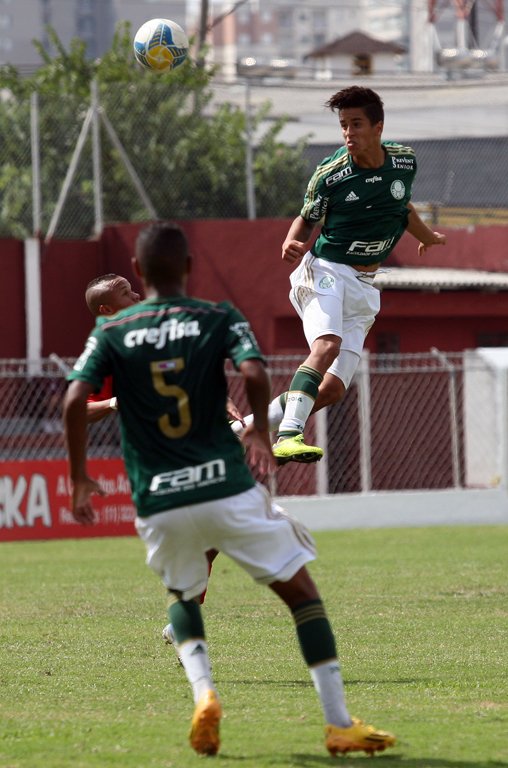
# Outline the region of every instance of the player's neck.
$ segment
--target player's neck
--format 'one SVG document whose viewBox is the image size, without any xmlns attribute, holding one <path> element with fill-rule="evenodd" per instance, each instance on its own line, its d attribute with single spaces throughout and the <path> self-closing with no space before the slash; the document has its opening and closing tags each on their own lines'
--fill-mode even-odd
<svg viewBox="0 0 508 768">
<path fill-rule="evenodd" d="M 151 286 L 145 288 L 145 294 L 147 299 L 159 299 L 176 296 L 184 296 L 187 294 L 182 286 L 183 285 L 170 282 L 156 287 Z"/>
<path fill-rule="evenodd" d="M 351 156 L 356 166 L 360 168 L 380 168 L 385 163 L 385 152 L 383 147 L 380 145 L 371 149 L 366 149 L 365 151 L 350 155 Z"/>
</svg>

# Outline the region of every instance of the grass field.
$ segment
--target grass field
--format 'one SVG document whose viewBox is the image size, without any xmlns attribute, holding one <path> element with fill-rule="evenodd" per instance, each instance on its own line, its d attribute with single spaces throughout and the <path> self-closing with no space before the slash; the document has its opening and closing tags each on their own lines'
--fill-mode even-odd
<svg viewBox="0 0 508 768">
<path fill-rule="evenodd" d="M 255 585 L 222 555 L 214 565 L 205 611 L 213 667 L 224 708 L 221 752 L 217 758 L 199 758 L 186 743 L 192 704 L 190 690 L 172 649 L 163 644 L 159 636 L 165 621 L 165 590 L 144 564 L 144 548 L 136 538 L 0 544 L 1 601 L 0 606 L 0 767 L 5 768 L 186 768 L 210 760 L 225 768 L 320 768 L 336 762 L 345 768 L 376 763 L 381 768 L 497 768 L 508 764 L 508 527 L 499 526 L 332 532 L 316 534 L 320 556 L 310 568 L 319 584 L 338 640 L 350 711 L 374 724 L 396 732 L 398 747 L 380 756 L 329 757 L 323 746 L 321 711 L 306 669 L 301 660 L 289 616 L 269 590 Z"/>
</svg>

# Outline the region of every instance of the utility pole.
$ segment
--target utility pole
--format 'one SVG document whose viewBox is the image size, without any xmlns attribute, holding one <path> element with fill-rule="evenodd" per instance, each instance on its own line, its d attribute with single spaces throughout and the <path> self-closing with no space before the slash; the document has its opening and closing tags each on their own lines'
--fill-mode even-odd
<svg viewBox="0 0 508 768">
<path fill-rule="evenodd" d="M 200 0 L 200 20 L 198 32 L 197 51 L 196 60 L 197 66 L 204 67 L 205 62 L 204 51 L 208 29 L 209 4 L 209 0 Z"/>
</svg>

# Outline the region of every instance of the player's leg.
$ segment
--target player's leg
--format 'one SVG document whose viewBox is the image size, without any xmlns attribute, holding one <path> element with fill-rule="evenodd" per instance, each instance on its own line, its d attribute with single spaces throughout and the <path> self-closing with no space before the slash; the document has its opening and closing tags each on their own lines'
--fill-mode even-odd
<svg viewBox="0 0 508 768">
<path fill-rule="evenodd" d="M 395 744 L 395 738 L 392 734 L 378 730 L 350 716 L 345 701 L 343 680 L 337 656 L 334 636 L 319 593 L 306 568 L 302 567 L 289 581 L 277 581 L 270 584 L 270 588 L 286 603 L 292 613 L 302 654 L 307 665 L 325 717 L 325 745 L 331 754 L 361 751 L 372 754 Z"/>
<path fill-rule="evenodd" d="M 206 552 L 211 549 L 195 532 L 196 528 L 189 520 L 196 510 L 202 514 L 206 512 L 206 504 L 200 504 L 191 508 L 175 509 L 136 520 L 136 528 L 146 547 L 146 562 L 160 577 L 168 590 L 170 604 L 168 614 L 181 662 L 192 689 L 195 705 L 190 735 L 191 746 L 200 754 L 216 754 L 220 745 L 219 732 L 221 708 L 212 675 L 204 624 L 199 601 L 200 596 L 206 588 L 210 564 Z"/>
<path fill-rule="evenodd" d="M 315 547 L 311 536 L 303 525 L 289 516 L 277 505 L 273 504 L 265 489 L 259 485 L 244 494 L 223 500 L 222 518 L 228 525 L 228 535 L 220 548 L 246 570 L 258 583 L 268 585 L 286 604 L 292 612 L 301 648 L 323 708 L 326 722 L 326 746 L 332 753 L 356 750 L 374 751 L 383 749 L 394 742 L 394 738 L 361 724 L 350 717 L 345 703 L 343 685 L 333 634 L 319 592 L 306 567 L 315 557 Z"/>
<path fill-rule="evenodd" d="M 342 336 L 342 306 L 343 294 L 338 280 L 335 293 L 322 294 L 297 286 L 292 289 L 291 300 L 301 316 L 305 335 L 310 348 L 310 353 L 293 377 L 287 394 L 285 411 L 277 435 L 277 442 L 274 447 L 274 455 L 280 464 L 290 461 L 310 462 L 319 460 L 323 454 L 322 449 L 316 446 L 308 446 L 304 443 L 303 434 L 307 420 L 314 409 L 317 397 L 326 371 L 339 354 Z"/>
</svg>

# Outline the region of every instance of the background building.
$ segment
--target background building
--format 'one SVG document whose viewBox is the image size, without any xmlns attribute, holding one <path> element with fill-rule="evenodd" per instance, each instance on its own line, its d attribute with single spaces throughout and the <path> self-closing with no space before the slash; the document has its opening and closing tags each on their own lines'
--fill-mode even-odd
<svg viewBox="0 0 508 768">
<path fill-rule="evenodd" d="M 159 16 L 168 17 L 183 25 L 186 25 L 186 0 L 0 0 L 0 64 L 12 64 L 22 71 L 31 71 L 40 65 L 40 56 L 32 44 L 33 39 L 40 40 L 47 50 L 51 50 L 47 32 L 48 25 L 54 28 L 66 48 L 72 39 L 78 37 L 85 41 L 90 59 L 100 56 L 110 47 L 116 24 L 120 21 L 129 21 L 134 31 L 146 20 Z"/>
</svg>

